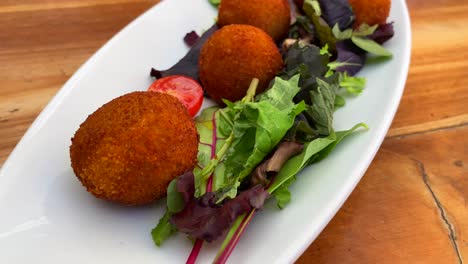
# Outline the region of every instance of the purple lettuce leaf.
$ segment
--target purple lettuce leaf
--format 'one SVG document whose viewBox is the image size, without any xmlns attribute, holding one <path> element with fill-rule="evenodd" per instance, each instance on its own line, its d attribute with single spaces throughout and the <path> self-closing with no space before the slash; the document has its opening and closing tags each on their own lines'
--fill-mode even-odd
<svg viewBox="0 0 468 264">
<path fill-rule="evenodd" d="M 380 44 L 383 44 L 394 36 L 394 32 L 393 21 L 392 23 L 382 24 L 384 25 L 379 25 L 375 32 L 367 37 L 375 41 Z"/>
<path fill-rule="evenodd" d="M 193 47 L 197 41 L 198 41 L 200 37 L 195 31 L 190 31 L 192 32 L 187 33 L 184 38 L 184 42 L 190 47 Z"/>
<path fill-rule="evenodd" d="M 165 70 L 151 69 L 151 76 L 157 79 L 168 76 L 173 75 L 182 75 L 198 80 L 198 63 L 201 49 L 203 45 L 206 41 L 218 28 L 216 24 L 215 24 L 200 37 L 185 56 L 177 63 L 169 69 Z"/>
<path fill-rule="evenodd" d="M 260 184 L 264 186 L 268 186 L 271 178 L 275 176 L 281 169 L 286 161 L 288 161 L 291 157 L 296 155 L 302 152 L 304 148 L 304 144 L 299 142 L 291 141 L 282 141 L 278 146 L 271 157 L 265 160 L 259 165 L 254 170 L 251 175 L 250 184 L 253 186 Z"/>
<path fill-rule="evenodd" d="M 192 171 L 188 171 L 183 174 L 177 178 L 177 191 L 182 195 L 183 199 L 186 204 L 194 197 L 195 190 L 194 179 L 194 175 Z"/>
<path fill-rule="evenodd" d="M 193 173 L 189 172 L 184 174 L 177 179 L 177 188 L 184 198 L 185 202 L 185 206 L 183 210 L 173 215 L 170 220 L 170 223 L 177 227 L 178 230 L 187 234 L 193 238 L 200 239 L 211 242 L 223 235 L 230 227 L 236 218 L 241 215 L 254 209 L 260 209 L 269 195 L 267 191 L 260 185 L 255 186 L 252 188 L 242 192 L 235 198 L 230 200 L 225 199 L 223 203 L 216 204 L 217 198 L 216 194 L 212 192 L 208 192 L 199 198 L 194 198 L 194 178 Z"/>
<path fill-rule="evenodd" d="M 361 49 L 349 40 L 345 40 L 336 43 L 337 57 L 336 62 L 347 63 L 347 65 L 341 66 L 336 69 L 339 72 L 347 72 L 349 76 L 353 76 L 361 70 L 365 62 L 366 52 Z"/>
<path fill-rule="evenodd" d="M 349 0 L 318 0 L 321 8 L 323 18 L 332 29 L 337 23 L 341 31 L 351 27 L 354 23 L 355 17 L 354 13 L 348 1 Z"/>
</svg>

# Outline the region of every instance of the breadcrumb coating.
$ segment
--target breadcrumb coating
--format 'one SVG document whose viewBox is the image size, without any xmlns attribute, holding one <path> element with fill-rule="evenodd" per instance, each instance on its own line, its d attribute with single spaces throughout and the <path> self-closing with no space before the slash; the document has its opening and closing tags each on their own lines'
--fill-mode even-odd
<svg viewBox="0 0 468 264">
<path fill-rule="evenodd" d="M 174 97 L 168 94 L 152 92 L 133 92 L 117 98 L 107 103 L 91 114 L 75 133 L 70 147 L 71 165 L 77 177 L 90 193 L 99 198 L 129 205 L 140 205 L 149 203 L 165 196 L 167 186 L 172 179 L 195 167 L 198 148 L 198 136 L 193 120 L 183 105 Z"/>
<path fill-rule="evenodd" d="M 248 24 L 259 28 L 265 31 L 274 39 L 278 41 L 286 37 L 288 32 L 291 18 L 291 12 L 288 0 L 223 0 L 219 6 L 218 25 L 223 26 L 233 24 Z"/>
<path fill-rule="evenodd" d="M 357 27 L 362 24 L 365 23 L 372 26 L 377 24 L 379 25 L 386 24 L 387 19 L 389 15 L 391 6 L 391 0 L 349 0 L 350 5 L 351 5 L 356 16 L 355 27 Z"/>
<path fill-rule="evenodd" d="M 278 49 L 270 36 L 260 29 L 249 25 L 230 25 L 222 28 L 213 34 L 207 41 L 202 48 L 199 63 L 199 72 L 201 81 L 206 92 L 217 102 L 222 105 L 222 98 L 232 101 L 236 101 L 244 97 L 249 86 L 253 78 L 258 78 L 260 82 L 256 93 L 264 91 L 275 76 L 283 68 L 283 61 Z"/>
</svg>

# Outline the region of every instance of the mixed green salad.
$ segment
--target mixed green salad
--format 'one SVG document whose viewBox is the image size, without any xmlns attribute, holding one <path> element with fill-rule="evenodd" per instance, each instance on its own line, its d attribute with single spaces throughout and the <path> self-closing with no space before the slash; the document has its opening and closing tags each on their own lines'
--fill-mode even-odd
<svg viewBox="0 0 468 264">
<path fill-rule="evenodd" d="M 354 16 L 351 8 L 342 8 L 344 1 L 327 1 L 305 0 L 303 6 L 303 13 L 296 16 L 295 22 L 291 24 L 289 35 L 290 42 L 282 46 L 284 68 L 271 83 L 269 89 L 255 96 L 259 80 L 253 79 L 245 97 L 237 102 L 224 101 L 225 107 L 214 106 L 203 110 L 195 119 L 196 125 L 200 138 L 197 167 L 173 180 L 168 187 L 166 212 L 151 233 L 155 243 L 159 246 L 174 233 L 183 232 L 196 241 L 194 250 L 187 262 L 193 264 L 203 241 L 209 242 L 224 239 L 214 263 L 224 263 L 255 214 L 264 204 L 267 199 L 275 199 L 279 209 L 286 207 L 291 200 L 292 195 L 289 189 L 304 168 L 322 160 L 328 156 L 339 143 L 356 130 L 368 128 L 363 122 L 343 131 L 334 131 L 333 120 L 335 110 L 346 105 L 346 98 L 356 96 L 363 92 L 366 82 L 365 78 L 354 76 L 364 65 L 367 54 L 387 58 L 392 54 L 381 45 L 393 36 L 393 24 L 353 26 Z M 170 69 L 167 75 L 191 67 L 203 42 L 214 30 L 210 29 L 193 46 L 187 57 Z M 329 11 L 338 5 L 339 14 Z M 209 0 L 216 5 L 221 1 Z M 158 71 L 158 75 L 166 74 Z"/>
</svg>

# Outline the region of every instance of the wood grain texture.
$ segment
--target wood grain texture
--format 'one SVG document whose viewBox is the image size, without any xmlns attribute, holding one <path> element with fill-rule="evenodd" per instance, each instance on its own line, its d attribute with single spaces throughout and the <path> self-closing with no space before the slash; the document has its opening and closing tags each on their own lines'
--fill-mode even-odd
<svg viewBox="0 0 468 264">
<path fill-rule="evenodd" d="M 465 80 L 468 70 L 468 2 L 464 0 L 408 0 L 412 22 L 413 38 L 412 60 L 406 89 L 398 112 L 385 142 L 365 176 L 350 198 L 329 225 L 298 261 L 298 263 L 464 263 L 468 257 L 468 106 L 468 86 Z M 159 1 L 155 0 L 4 0 L 0 2 L 0 166 L 46 104 L 86 59 L 123 27 L 143 12 Z"/>
<path fill-rule="evenodd" d="M 403 98 L 392 126 L 389 132 L 390 136 L 402 135 L 430 130 L 468 125 L 468 87 L 464 79 L 468 70 L 468 29 L 467 25 L 468 21 L 468 2 L 461 0 L 408 0 L 412 25 L 412 35 L 413 45 L 410 70 Z"/>
<path fill-rule="evenodd" d="M 468 142 L 465 138 L 468 134 L 468 126 L 462 128 L 401 137 L 386 140 L 366 174 L 349 199 L 323 232 L 298 261 L 298 263 L 460 263 L 468 254 Z"/>
<path fill-rule="evenodd" d="M 79 67 L 101 46 L 121 29 L 144 11 L 156 4 L 157 0 L 147 1 L 122 0 L 88 1 L 20 0 L 22 1 L 2 1 L 0 5 L 0 164 L 2 164 L 27 129 L 47 103 Z"/>
</svg>

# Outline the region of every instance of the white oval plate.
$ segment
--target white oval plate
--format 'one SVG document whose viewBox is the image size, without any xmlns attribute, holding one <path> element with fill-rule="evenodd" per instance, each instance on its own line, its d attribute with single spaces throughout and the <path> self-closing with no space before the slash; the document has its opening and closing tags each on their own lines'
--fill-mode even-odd
<svg viewBox="0 0 468 264">
<path fill-rule="evenodd" d="M 53 99 L 32 125 L 5 163 L 0 173 L 0 263 L 184 263 L 191 249 L 192 243 L 182 235 L 171 238 L 159 249 L 153 245 L 150 232 L 163 212 L 164 200 L 147 207 L 128 208 L 110 204 L 96 199 L 86 192 L 71 171 L 68 151 L 71 137 L 87 116 L 103 104 L 120 95 L 137 90 L 143 90 L 150 85 L 149 71 L 151 67 L 166 68 L 178 61 L 187 51 L 182 39 L 187 32 L 195 30 L 200 33 L 212 25 L 217 11 L 209 5 L 207 0 L 173 0 L 162 2 L 134 21 L 112 39 L 81 67 Z M 396 36 L 385 45 L 394 55 L 392 60 L 365 68 L 360 74 L 368 79 L 367 88 L 361 96 L 348 100 L 347 105 L 336 113 L 335 125 L 338 130 L 346 129 L 359 122 L 366 122 L 372 130 L 352 136 L 343 143 L 325 160 L 307 169 L 299 175 L 298 180 L 292 187 L 292 202 L 283 210 L 276 210 L 271 202 L 254 219 L 230 259 L 230 263 L 286 263 L 295 261 L 323 229 L 344 202 L 359 181 L 375 155 L 390 125 L 402 95 L 408 71 L 411 43 L 409 15 L 404 0 L 394 0 L 390 20 L 395 22 Z M 211 263 L 218 245 L 204 245 L 199 263 Z"/>
</svg>

